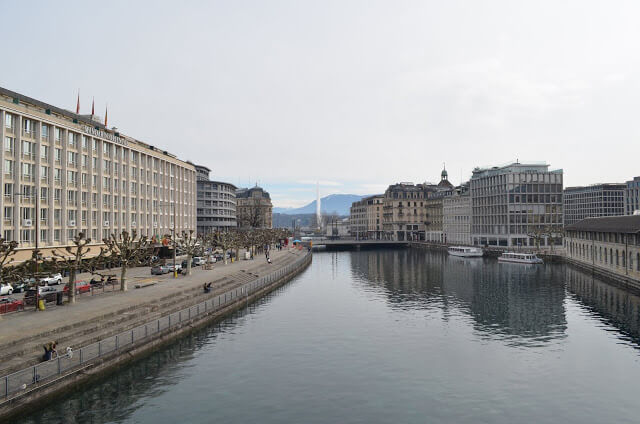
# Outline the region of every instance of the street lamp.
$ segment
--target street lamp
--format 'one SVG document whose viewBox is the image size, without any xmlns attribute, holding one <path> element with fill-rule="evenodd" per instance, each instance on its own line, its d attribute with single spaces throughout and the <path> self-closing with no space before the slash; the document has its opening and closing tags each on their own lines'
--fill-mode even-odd
<svg viewBox="0 0 640 424">
<path fill-rule="evenodd" d="M 165 202 L 161 202 L 160 207 L 172 206 L 173 210 L 173 230 L 172 228 L 173 236 L 172 238 L 173 242 L 173 274 L 174 278 L 177 278 L 176 259 L 177 242 L 176 239 L 177 236 L 176 231 L 176 212 L 175 203 Z"/>
</svg>

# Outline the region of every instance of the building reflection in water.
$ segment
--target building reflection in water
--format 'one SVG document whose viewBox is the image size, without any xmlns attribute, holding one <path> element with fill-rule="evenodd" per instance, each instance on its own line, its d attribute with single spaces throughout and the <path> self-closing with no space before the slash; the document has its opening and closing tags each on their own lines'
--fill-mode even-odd
<svg viewBox="0 0 640 424">
<path fill-rule="evenodd" d="M 566 322 L 564 306 L 565 289 L 563 267 L 554 265 L 538 266 L 499 263 L 494 259 L 450 257 L 447 252 L 426 251 L 417 249 L 377 250 L 351 253 L 352 274 L 359 280 L 385 294 L 391 307 L 405 309 L 409 308 L 442 309 L 444 320 L 455 311 L 459 311 L 473 318 L 473 324 L 481 336 L 494 337 L 498 335 L 515 344 L 530 344 L 543 343 L 565 336 Z"/>
<path fill-rule="evenodd" d="M 567 265 L 566 270 L 566 284 L 568 292 L 572 294 L 575 299 L 591 312 L 591 316 L 596 315 L 603 322 L 620 330 L 620 337 L 637 345 L 640 337 L 640 296 L 623 289 L 618 288 L 602 281 L 588 274 Z"/>
</svg>

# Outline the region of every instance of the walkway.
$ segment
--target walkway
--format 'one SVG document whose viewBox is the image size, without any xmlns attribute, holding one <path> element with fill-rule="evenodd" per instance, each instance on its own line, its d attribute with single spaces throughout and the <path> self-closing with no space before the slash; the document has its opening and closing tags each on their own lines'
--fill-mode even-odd
<svg viewBox="0 0 640 424">
<path fill-rule="evenodd" d="M 0 320 L 2 327 L 0 334 L 0 356 L 10 360 L 0 364 L 0 374 L 4 374 L 9 370 L 19 369 L 38 361 L 42 353 L 41 344 L 51 340 L 58 340 L 61 351 L 68 346 L 76 347 L 86 344 L 97 337 L 116 332 L 133 325 L 139 320 L 147 320 L 164 313 L 166 310 L 186 304 L 199 302 L 203 299 L 202 286 L 205 282 L 212 282 L 213 294 L 224 291 L 247 282 L 293 262 L 303 251 L 290 249 L 271 252 L 272 264 L 268 264 L 263 256 L 258 256 L 253 260 L 241 260 L 232 264 L 217 263 L 212 270 L 204 270 L 200 267 L 193 267 L 191 276 L 179 276 L 175 280 L 171 274 L 159 276 L 150 276 L 148 267 L 132 269 L 132 278 L 127 292 L 116 291 L 93 296 L 80 294 L 75 305 L 55 306 L 39 312 L 32 310 L 4 315 Z M 156 281 L 157 284 L 139 289 L 133 288 L 136 280 Z"/>
</svg>

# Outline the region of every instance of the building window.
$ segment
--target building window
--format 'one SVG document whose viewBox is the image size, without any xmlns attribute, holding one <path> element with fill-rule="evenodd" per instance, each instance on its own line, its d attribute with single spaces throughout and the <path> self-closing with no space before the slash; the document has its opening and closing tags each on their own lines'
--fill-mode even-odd
<svg viewBox="0 0 640 424">
<path fill-rule="evenodd" d="M 8 137 L 5 137 L 4 146 L 5 152 L 8 152 L 13 154 L 14 150 L 15 143 L 14 138 L 10 137 L 6 136 Z"/>
<path fill-rule="evenodd" d="M 11 129 L 13 128 L 13 115 L 9 114 L 10 113 L 5 113 L 5 124 L 6 128 Z"/>
<path fill-rule="evenodd" d="M 33 132 L 33 128 L 32 121 L 28 119 L 23 119 L 23 130 L 25 134 L 29 134 Z"/>
<path fill-rule="evenodd" d="M 11 160 L 5 159 L 4 162 L 4 174 L 9 177 L 13 175 L 13 161 Z"/>
</svg>

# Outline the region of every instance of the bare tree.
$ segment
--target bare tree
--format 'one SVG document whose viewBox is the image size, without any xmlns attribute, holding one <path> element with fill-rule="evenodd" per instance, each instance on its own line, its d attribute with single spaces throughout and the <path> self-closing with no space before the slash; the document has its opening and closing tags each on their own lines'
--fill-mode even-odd
<svg viewBox="0 0 640 424">
<path fill-rule="evenodd" d="M 216 246 L 221 248 L 223 251 L 223 255 L 225 264 L 227 264 L 227 253 L 230 249 L 234 249 L 238 243 L 239 238 L 237 230 L 229 230 L 227 231 L 219 231 L 213 234 Z"/>
<path fill-rule="evenodd" d="M 68 293 L 69 303 L 76 303 L 76 279 L 77 273 L 87 269 L 86 265 L 83 260 L 90 249 L 86 246 L 91 242 L 91 238 L 86 238 L 84 233 L 80 231 L 74 238 L 72 242 L 74 246 L 68 246 L 64 249 L 66 253 L 61 253 L 55 250 L 52 253 L 57 260 L 56 265 L 57 263 L 59 269 L 69 271 Z"/>
<path fill-rule="evenodd" d="M 128 231 L 124 230 L 119 234 L 112 233 L 109 238 L 103 240 L 111 257 L 117 257 L 121 263 L 121 291 L 127 291 L 126 274 L 127 267 L 133 266 L 142 261 L 149 251 L 150 243 L 146 235 L 138 238 L 136 229 L 130 235 Z"/>
<path fill-rule="evenodd" d="M 184 231 L 176 238 L 175 242 L 175 246 L 184 252 L 187 256 L 187 264 L 186 275 L 191 275 L 192 263 L 192 258 L 197 255 L 202 249 L 202 240 L 195 235 L 193 229 L 188 231 Z"/>
<path fill-rule="evenodd" d="M 533 239 L 536 247 L 536 251 L 540 249 L 540 243 L 543 239 L 545 235 L 545 229 L 538 225 L 532 225 L 527 227 L 527 236 Z"/>
<path fill-rule="evenodd" d="M 12 265 L 18 244 L 16 241 L 8 241 L 3 238 L 0 238 L 0 282 L 7 283 L 14 280 L 20 275 L 22 270 L 18 267 Z"/>
<path fill-rule="evenodd" d="M 551 247 L 551 251 L 553 251 L 554 246 L 558 240 L 562 240 L 564 236 L 564 229 L 559 226 L 550 225 L 545 227 L 544 233 L 549 241 Z"/>
</svg>

